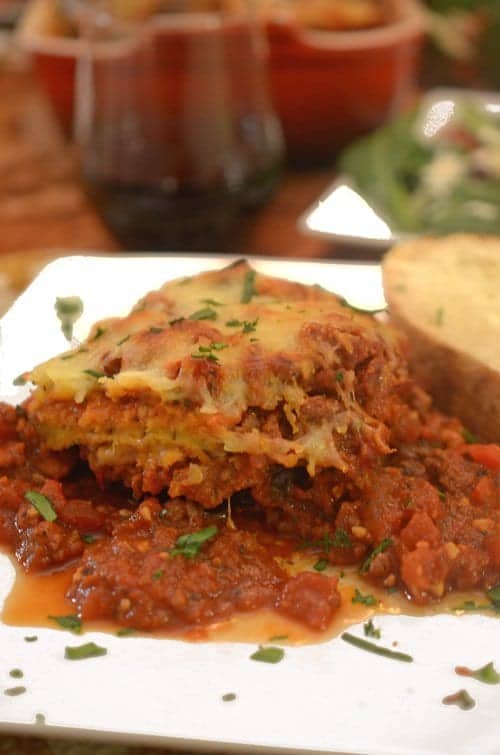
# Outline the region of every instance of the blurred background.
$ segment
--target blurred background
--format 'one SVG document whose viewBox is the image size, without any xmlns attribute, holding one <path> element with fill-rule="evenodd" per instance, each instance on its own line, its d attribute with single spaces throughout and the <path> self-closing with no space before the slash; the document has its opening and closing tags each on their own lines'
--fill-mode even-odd
<svg viewBox="0 0 500 755">
<path fill-rule="evenodd" d="M 408 233 L 470 229 L 496 233 L 500 223 L 493 208 L 499 197 L 496 88 L 500 74 L 495 55 L 500 38 L 500 0 L 461 0 L 75 0 L 0 0 L 0 223 L 0 294 L 3 308 L 48 258 L 78 250 L 101 252 L 156 251 L 213 251 L 309 258 L 378 258 L 391 241 Z M 441 112 L 439 128 L 429 137 L 426 121 Z"/>
</svg>

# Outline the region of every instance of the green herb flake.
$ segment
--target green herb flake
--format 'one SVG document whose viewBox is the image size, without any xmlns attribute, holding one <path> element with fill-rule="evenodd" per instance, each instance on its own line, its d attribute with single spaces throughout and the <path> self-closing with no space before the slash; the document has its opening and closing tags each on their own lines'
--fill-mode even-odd
<svg viewBox="0 0 500 755">
<path fill-rule="evenodd" d="M 368 572 L 374 559 L 380 554 L 387 550 L 388 548 L 392 546 L 392 539 L 388 538 L 384 538 L 379 544 L 365 560 L 362 564 L 360 568 L 360 574 L 364 574 Z"/>
<path fill-rule="evenodd" d="M 63 615 L 59 616 L 49 615 L 48 618 L 53 621 L 57 623 L 61 628 L 66 629 L 76 634 L 80 634 L 82 630 L 82 625 L 81 621 L 77 615 L 72 614 L 70 615 Z"/>
<path fill-rule="evenodd" d="M 86 369 L 82 372 L 96 379 L 100 378 L 105 377 L 105 373 L 100 372 L 93 369 Z"/>
<path fill-rule="evenodd" d="M 465 443 L 470 444 L 477 444 L 478 440 L 476 436 L 467 429 L 463 428 L 462 432 L 462 436 Z"/>
<path fill-rule="evenodd" d="M 325 559 L 320 559 L 314 564 L 313 568 L 315 571 L 320 572 L 324 571 L 328 566 L 329 565 L 329 561 Z"/>
<path fill-rule="evenodd" d="M 19 679 L 24 677 L 24 674 L 22 670 L 18 668 L 14 668 L 9 671 L 9 675 L 13 678 Z"/>
<path fill-rule="evenodd" d="M 489 662 L 484 666 L 478 669 L 473 670 L 466 667 L 456 666 L 455 671 L 458 675 L 470 677 L 480 682 L 488 684 L 500 684 L 500 676 L 494 666 L 493 662 Z"/>
<path fill-rule="evenodd" d="M 282 648 L 274 646 L 259 646 L 259 649 L 253 653 L 249 658 L 256 661 L 275 664 L 283 660 L 285 652 Z"/>
<path fill-rule="evenodd" d="M 133 635 L 136 631 L 134 628 L 130 627 L 120 627 L 116 632 L 116 636 L 119 637 L 124 637 Z"/>
<path fill-rule="evenodd" d="M 256 293 L 255 285 L 256 271 L 250 269 L 245 275 L 243 283 L 242 295 L 240 300 L 242 304 L 246 304 L 250 302 L 257 292 Z"/>
<path fill-rule="evenodd" d="M 213 308 L 209 307 L 205 307 L 192 313 L 189 317 L 190 320 L 199 320 L 197 321 L 206 320 L 217 320 L 217 312 Z"/>
<path fill-rule="evenodd" d="M 500 585 L 498 585 L 488 590 L 486 594 L 488 598 L 495 608 L 496 609 L 500 609 Z"/>
<path fill-rule="evenodd" d="M 91 341 L 95 341 L 102 337 L 106 332 L 106 329 L 102 328 L 99 325 Z"/>
<path fill-rule="evenodd" d="M 358 588 L 355 588 L 355 593 L 353 597 L 351 602 L 354 604 L 362 604 L 368 606 L 375 606 L 378 602 L 376 598 L 371 594 L 364 595 L 360 592 Z"/>
<path fill-rule="evenodd" d="M 197 532 L 184 534 L 177 539 L 175 547 L 170 552 L 171 556 L 181 555 L 189 559 L 195 558 L 199 553 L 202 545 L 214 537 L 218 532 L 218 528 L 213 525 Z"/>
<path fill-rule="evenodd" d="M 21 373 L 23 374 L 18 375 L 12 382 L 14 386 L 22 386 L 26 384 L 28 380 L 26 373 Z"/>
<path fill-rule="evenodd" d="M 57 316 L 61 323 L 61 329 L 67 340 L 71 340 L 73 335 L 73 326 L 83 313 L 83 302 L 81 298 L 77 296 L 71 296 L 69 297 L 57 297 L 54 305 Z"/>
<path fill-rule="evenodd" d="M 341 639 L 358 648 L 391 659 L 409 663 L 413 661 L 413 657 L 407 654 L 377 645 L 364 639 L 345 632 L 341 635 Z"/>
<path fill-rule="evenodd" d="M 35 636 L 26 636 L 24 637 L 24 641 L 30 643 L 38 641 L 38 636 L 34 635 Z"/>
<path fill-rule="evenodd" d="M 451 609 L 454 612 L 473 612 L 478 611 L 487 610 L 491 608 L 491 604 L 478 604 L 472 600 L 465 600 L 462 604 L 455 606 Z"/>
<path fill-rule="evenodd" d="M 38 725 L 45 725 L 46 721 L 45 715 L 40 713 L 37 713 L 35 716 L 35 724 Z"/>
<path fill-rule="evenodd" d="M 374 624 L 372 618 L 368 622 L 364 623 L 363 627 L 364 633 L 366 637 L 371 637 L 377 639 L 381 639 L 381 632 L 380 628 L 376 628 Z"/>
<path fill-rule="evenodd" d="M 44 495 L 36 491 L 27 491 L 24 496 L 26 500 L 28 500 L 42 517 L 45 521 L 54 522 L 57 518 L 57 514 L 53 507 L 52 502 Z"/>
<path fill-rule="evenodd" d="M 85 543 L 90 544 L 94 543 L 96 538 L 95 537 L 94 535 L 90 534 L 83 534 L 82 533 L 81 538 Z"/>
<path fill-rule="evenodd" d="M 221 697 L 222 701 L 227 702 L 231 702 L 235 700 L 236 700 L 237 697 L 236 694 L 231 692 L 232 693 L 226 693 Z"/>
<path fill-rule="evenodd" d="M 164 332 L 164 328 L 159 327 L 155 326 L 151 326 L 149 329 L 149 332 L 153 334 L 158 334 Z"/>
<path fill-rule="evenodd" d="M 131 335 L 132 334 L 128 334 L 125 336 L 116 343 L 117 346 L 120 346 L 127 342 L 130 339 Z"/>
<path fill-rule="evenodd" d="M 342 371 L 338 371 L 335 376 L 335 378 L 336 382 L 341 383 L 344 381 L 344 372 Z"/>
<path fill-rule="evenodd" d="M 171 326 L 175 325 L 176 324 L 185 320 L 185 318 L 183 317 L 178 317 L 171 320 L 170 320 L 168 324 Z"/>
<path fill-rule="evenodd" d="M 445 311 L 443 308 L 444 307 L 440 307 L 436 309 L 435 314 L 434 321 L 437 326 L 442 326 L 444 321 Z"/>
<path fill-rule="evenodd" d="M 269 638 L 269 642 L 279 642 L 289 640 L 288 635 L 275 635 Z"/>
<path fill-rule="evenodd" d="M 24 694 L 27 690 L 25 686 L 16 686 L 14 687 L 8 688 L 4 690 L 4 694 L 11 697 L 18 696 Z"/>
<path fill-rule="evenodd" d="M 164 576 L 165 570 L 163 569 L 159 569 L 152 573 L 152 580 L 156 581 L 160 579 Z"/>
<path fill-rule="evenodd" d="M 456 693 L 447 696 L 442 699 L 442 703 L 445 705 L 454 705 L 458 706 L 461 710 L 470 710 L 476 706 L 475 701 L 464 688 Z"/>
<path fill-rule="evenodd" d="M 345 530 L 341 528 L 337 528 L 334 534 L 332 542 L 333 547 L 342 548 L 348 548 L 352 546 L 352 542 L 349 536 Z"/>
<path fill-rule="evenodd" d="M 243 324 L 240 320 L 236 319 L 231 319 L 224 324 L 228 327 L 234 328 L 232 327 L 239 327 Z"/>
<path fill-rule="evenodd" d="M 79 646 L 66 646 L 65 651 L 65 659 L 72 660 L 82 660 L 94 657 L 103 656 L 107 654 L 107 649 L 96 645 L 93 641 Z"/>
</svg>

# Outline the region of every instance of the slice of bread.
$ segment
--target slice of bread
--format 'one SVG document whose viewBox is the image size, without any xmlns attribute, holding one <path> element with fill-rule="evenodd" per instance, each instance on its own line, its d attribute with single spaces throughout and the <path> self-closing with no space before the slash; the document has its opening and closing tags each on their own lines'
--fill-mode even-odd
<svg viewBox="0 0 500 755">
<path fill-rule="evenodd" d="M 418 381 L 430 392 L 439 408 L 460 418 L 468 430 L 483 441 L 500 442 L 500 237 L 455 234 L 447 237 L 418 239 L 399 244 L 388 253 L 383 262 L 383 277 L 385 293 L 392 319 L 409 337 L 410 366 Z"/>
</svg>

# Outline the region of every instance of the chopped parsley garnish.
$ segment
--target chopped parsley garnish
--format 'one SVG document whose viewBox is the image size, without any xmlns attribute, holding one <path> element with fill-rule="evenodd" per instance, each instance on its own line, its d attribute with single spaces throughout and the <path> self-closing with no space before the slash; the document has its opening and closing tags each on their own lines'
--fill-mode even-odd
<svg viewBox="0 0 500 755">
<path fill-rule="evenodd" d="M 354 604 L 363 604 L 367 606 L 375 606 L 378 602 L 376 598 L 371 594 L 364 595 L 360 592 L 358 588 L 355 588 L 355 593 L 353 597 L 351 602 Z"/>
<path fill-rule="evenodd" d="M 228 344 L 221 343 L 217 342 L 213 342 L 208 346 L 199 346 L 197 352 L 191 354 L 192 358 L 199 359 L 206 359 L 218 363 L 219 361 L 217 357 L 213 352 L 222 350 L 228 348 Z"/>
<path fill-rule="evenodd" d="M 170 320 L 168 324 L 171 326 L 183 321 L 184 321 L 185 318 L 183 317 L 180 317 Z"/>
<path fill-rule="evenodd" d="M 478 440 L 475 435 L 465 428 L 463 428 L 462 433 L 463 440 L 468 444 L 477 444 Z"/>
<path fill-rule="evenodd" d="M 164 332 L 164 328 L 159 327 L 155 326 L 151 326 L 149 329 L 149 332 L 153 334 L 158 334 L 162 332 Z"/>
<path fill-rule="evenodd" d="M 189 317 L 190 320 L 217 320 L 217 312 L 213 308 L 209 307 L 205 307 L 192 313 Z"/>
<path fill-rule="evenodd" d="M 469 710 L 475 707 L 476 704 L 474 700 L 464 688 L 456 693 L 447 696 L 442 699 L 442 703 L 446 705 L 456 705 L 463 710 Z"/>
<path fill-rule="evenodd" d="M 381 639 L 381 632 L 380 628 L 376 628 L 374 624 L 372 619 L 371 619 L 363 625 L 363 628 L 365 636 L 370 637 L 377 639 Z"/>
<path fill-rule="evenodd" d="M 45 715 L 40 713 L 37 713 L 35 717 L 35 724 L 40 725 L 45 725 L 46 722 Z"/>
<path fill-rule="evenodd" d="M 324 552 L 329 553 L 332 547 L 343 548 L 351 547 L 352 543 L 347 533 L 343 529 L 339 528 L 335 531 L 333 539 L 328 532 L 323 535 L 322 538 L 316 541 L 305 541 L 299 546 L 301 549 L 312 548 L 317 548 Z"/>
<path fill-rule="evenodd" d="M 119 346 L 123 344 L 129 340 L 131 336 L 131 334 L 128 334 L 118 341 L 116 345 Z"/>
<path fill-rule="evenodd" d="M 59 626 L 72 632 L 75 634 L 80 634 L 82 630 L 82 625 L 81 621 L 77 615 L 72 614 L 70 615 L 63 615 L 59 616 L 49 615 L 48 618 L 57 623 Z"/>
<path fill-rule="evenodd" d="M 445 312 L 443 308 L 444 307 L 440 307 L 436 309 L 435 316 L 435 324 L 438 326 L 442 326 L 444 319 Z"/>
<path fill-rule="evenodd" d="M 92 339 L 90 340 L 94 341 L 98 340 L 101 336 L 102 337 L 105 333 L 107 331 L 99 326 L 98 327 Z"/>
<path fill-rule="evenodd" d="M 202 545 L 206 542 L 214 537 L 218 532 L 218 528 L 214 525 L 213 525 L 197 532 L 181 535 L 177 540 L 174 548 L 170 552 L 172 556 L 182 555 L 186 558 L 191 559 L 195 558 L 199 553 Z"/>
<path fill-rule="evenodd" d="M 14 386 L 22 386 L 26 384 L 27 380 L 26 373 L 23 373 L 19 375 L 12 381 Z"/>
<path fill-rule="evenodd" d="M 471 612 L 491 609 L 491 604 L 478 604 L 472 600 L 465 600 L 462 604 L 455 606 L 450 610 L 460 612 Z"/>
<path fill-rule="evenodd" d="M 337 528 L 334 534 L 333 541 L 331 543 L 333 547 L 344 548 L 348 548 L 352 546 L 352 542 L 349 536 L 345 530 L 341 528 Z"/>
<path fill-rule="evenodd" d="M 313 569 L 319 572 L 321 572 L 325 570 L 328 566 L 329 562 L 327 559 L 320 559 L 314 564 Z"/>
<path fill-rule="evenodd" d="M 335 378 L 336 382 L 341 383 L 344 381 L 344 372 L 342 371 L 338 371 L 335 376 Z"/>
<path fill-rule="evenodd" d="M 483 683 L 490 684 L 500 684 L 500 675 L 495 668 L 493 662 L 491 662 L 478 669 L 474 670 L 464 667 L 456 666 L 455 671 L 458 675 L 471 677 L 472 678 Z"/>
<path fill-rule="evenodd" d="M 233 319 L 226 322 L 226 327 L 241 327 L 243 333 L 247 334 L 255 331 L 258 323 L 258 319 L 257 317 L 254 321 L 245 320 L 241 321 L 237 319 Z"/>
<path fill-rule="evenodd" d="M 134 628 L 130 627 L 122 627 L 116 631 L 116 636 L 118 637 L 122 637 L 129 636 L 135 633 L 136 631 Z"/>
<path fill-rule="evenodd" d="M 105 377 L 105 373 L 100 372 L 92 369 L 86 369 L 82 372 L 96 379 L 100 378 Z"/>
<path fill-rule="evenodd" d="M 406 662 L 413 662 L 413 657 L 407 654 L 377 645 L 366 640 L 345 632 L 341 635 L 341 639 L 360 649 L 395 660 Z"/>
<path fill-rule="evenodd" d="M 68 354 L 66 354 L 60 357 L 61 360 L 64 361 L 71 359 L 78 355 L 78 354 L 83 353 L 88 351 L 88 349 L 84 347 L 81 347 L 81 348 Z"/>
<path fill-rule="evenodd" d="M 24 637 L 24 641 L 30 643 L 38 641 L 38 636 L 34 635 L 35 636 L 26 636 Z"/>
<path fill-rule="evenodd" d="M 488 598 L 495 608 L 496 609 L 500 610 L 500 585 L 498 585 L 488 590 L 486 594 Z"/>
<path fill-rule="evenodd" d="M 279 642 L 288 640 L 288 635 L 276 635 L 269 638 L 269 642 Z"/>
<path fill-rule="evenodd" d="M 152 573 L 152 580 L 156 581 L 162 578 L 165 572 L 164 569 L 159 569 Z"/>
<path fill-rule="evenodd" d="M 256 276 L 256 271 L 250 269 L 245 275 L 243 283 L 243 288 L 241 297 L 240 301 L 244 304 L 248 303 L 252 300 L 253 296 L 257 293 L 254 285 Z"/>
<path fill-rule="evenodd" d="M 94 535 L 90 534 L 83 534 L 82 533 L 81 538 L 84 542 L 88 544 L 91 544 L 96 541 L 94 540 L 96 539 Z"/>
<path fill-rule="evenodd" d="M 28 500 L 42 517 L 45 521 L 52 522 L 57 519 L 57 514 L 53 507 L 52 502 L 44 495 L 36 491 L 27 491 L 24 496 L 26 500 Z"/>
<path fill-rule="evenodd" d="M 27 690 L 25 686 L 17 686 L 15 687 L 9 688 L 4 690 L 4 694 L 8 696 L 18 696 L 25 693 Z"/>
<path fill-rule="evenodd" d="M 384 538 L 365 560 L 362 564 L 359 571 L 362 575 L 368 572 L 374 559 L 380 554 L 389 548 L 392 544 L 392 539 L 388 538 Z"/>
<path fill-rule="evenodd" d="M 221 699 L 225 702 L 230 702 L 235 700 L 237 696 L 235 695 L 237 694 L 230 692 L 232 693 L 225 693 L 222 697 Z"/>
<path fill-rule="evenodd" d="M 14 668 L 9 671 L 9 675 L 13 678 L 19 679 L 24 677 L 24 674 L 22 670 L 18 668 Z"/>
<path fill-rule="evenodd" d="M 259 646 L 259 649 L 253 653 L 250 657 L 250 659 L 257 661 L 268 663 L 275 664 L 283 660 L 285 653 L 284 649 L 274 646 Z"/>
<path fill-rule="evenodd" d="M 90 642 L 79 646 L 66 646 L 65 651 L 65 659 L 72 660 L 80 660 L 107 655 L 107 649 L 97 645 L 93 642 Z"/>
<path fill-rule="evenodd" d="M 80 297 L 76 296 L 72 296 L 68 297 L 56 297 L 55 308 L 57 316 L 61 322 L 61 328 L 63 333 L 67 340 L 71 340 L 73 335 L 73 329 L 74 325 L 83 312 L 83 303 Z"/>
</svg>

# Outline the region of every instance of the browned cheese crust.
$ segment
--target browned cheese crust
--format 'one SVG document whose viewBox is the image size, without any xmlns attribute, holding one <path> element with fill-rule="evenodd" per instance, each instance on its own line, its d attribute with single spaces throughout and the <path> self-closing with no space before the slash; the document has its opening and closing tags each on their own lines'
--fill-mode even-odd
<svg viewBox="0 0 500 755">
<path fill-rule="evenodd" d="M 185 496 L 210 509 L 240 490 L 254 486 L 267 479 L 270 468 L 303 468 L 312 479 L 323 469 L 331 469 L 348 479 L 361 479 L 365 470 L 391 454 L 398 432 L 402 437 L 415 412 L 408 400 L 413 390 L 407 378 L 406 368 L 393 334 L 368 316 L 357 313 L 323 289 L 266 277 L 242 262 L 221 270 L 171 282 L 146 296 L 127 317 L 100 322 L 94 326 L 87 340 L 77 349 L 34 368 L 30 376 L 37 387 L 25 406 L 30 420 L 49 449 L 60 450 L 77 447 L 101 482 L 122 481 L 138 494 L 166 491 L 172 496 Z"/>
</svg>

